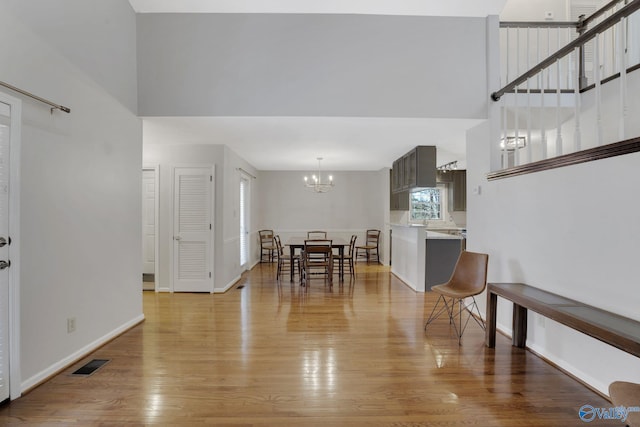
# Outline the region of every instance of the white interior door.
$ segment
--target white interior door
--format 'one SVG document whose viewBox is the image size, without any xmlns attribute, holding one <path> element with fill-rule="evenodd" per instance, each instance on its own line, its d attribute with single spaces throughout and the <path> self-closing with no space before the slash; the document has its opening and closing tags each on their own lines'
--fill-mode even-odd
<svg viewBox="0 0 640 427">
<path fill-rule="evenodd" d="M 173 290 L 179 292 L 213 292 L 212 257 L 211 245 L 212 239 L 212 191 L 212 173 L 211 168 L 203 167 L 175 167 L 174 172 L 174 214 L 173 259 Z"/>
<path fill-rule="evenodd" d="M 153 275 L 155 281 L 156 265 L 156 170 L 152 168 L 143 169 L 142 186 L 142 238 L 143 274 L 148 275 Z M 143 282 L 143 290 L 153 289 L 154 287 L 152 282 Z"/>
<path fill-rule="evenodd" d="M 11 295 L 10 288 L 10 248 L 9 223 L 10 169 L 11 106 L 0 99 L 0 402 L 8 399 L 11 393 L 10 384 L 10 339 L 11 323 L 10 310 L 12 309 L 10 299 Z"/>
</svg>

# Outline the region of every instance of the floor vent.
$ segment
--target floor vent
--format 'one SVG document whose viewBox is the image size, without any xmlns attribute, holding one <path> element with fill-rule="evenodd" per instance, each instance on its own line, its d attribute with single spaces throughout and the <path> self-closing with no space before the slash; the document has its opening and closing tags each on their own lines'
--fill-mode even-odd
<svg viewBox="0 0 640 427">
<path fill-rule="evenodd" d="M 246 285 L 240 285 L 235 289 L 243 289 L 245 286 Z"/>
<path fill-rule="evenodd" d="M 89 362 L 72 373 L 72 375 L 84 376 L 88 376 L 94 373 L 98 369 L 110 361 L 107 359 L 94 359 Z"/>
</svg>

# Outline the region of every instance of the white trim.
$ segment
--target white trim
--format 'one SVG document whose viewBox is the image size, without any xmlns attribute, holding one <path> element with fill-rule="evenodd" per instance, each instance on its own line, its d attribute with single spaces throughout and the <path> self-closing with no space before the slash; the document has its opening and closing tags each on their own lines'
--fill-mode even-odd
<svg viewBox="0 0 640 427">
<path fill-rule="evenodd" d="M 230 282 L 229 282 L 222 288 L 214 288 L 214 293 L 224 293 L 228 291 L 230 289 L 241 279 L 241 275 L 234 277 Z"/>
<path fill-rule="evenodd" d="M 250 239 L 251 219 L 251 193 L 252 189 L 251 182 L 251 178 L 255 178 L 239 167 L 238 191 L 242 186 L 242 182 L 245 181 L 246 183 L 244 192 L 239 192 L 239 212 L 240 210 L 239 219 L 244 217 L 244 224 L 239 224 L 239 247 L 242 248 L 242 242 L 243 238 L 242 233 L 243 226 L 245 231 L 245 254 L 240 253 L 239 261 L 242 261 L 242 254 L 246 257 L 245 264 L 240 263 L 240 270 L 243 272 L 249 270 L 249 265 L 251 261 L 251 248 Z"/>
<path fill-rule="evenodd" d="M 142 170 L 154 170 L 154 205 L 154 213 L 155 217 L 154 232 L 155 237 L 154 242 L 154 257 L 155 261 L 154 266 L 154 282 L 155 292 L 158 292 L 160 288 L 159 285 L 159 228 L 160 190 L 160 174 L 159 170 L 160 166 L 159 164 L 144 164 Z"/>
<path fill-rule="evenodd" d="M 9 337 L 9 385 L 10 399 L 13 400 L 21 396 L 22 390 L 20 386 L 21 380 L 21 357 L 20 348 L 21 344 L 20 329 L 20 239 L 20 173 L 22 106 L 21 101 L 0 91 L 0 101 L 9 105 L 11 110 L 10 121 L 10 161 L 9 220 L 9 234 L 12 240 L 10 249 L 11 263 L 9 270 L 9 323 L 8 327 Z"/>
<path fill-rule="evenodd" d="M 106 343 L 122 334 L 133 327 L 144 321 L 146 317 L 142 314 L 133 319 L 100 338 L 92 342 L 66 357 L 36 374 L 23 382 L 21 386 L 23 391 L 33 388 L 71 365 L 94 351 Z"/>
</svg>

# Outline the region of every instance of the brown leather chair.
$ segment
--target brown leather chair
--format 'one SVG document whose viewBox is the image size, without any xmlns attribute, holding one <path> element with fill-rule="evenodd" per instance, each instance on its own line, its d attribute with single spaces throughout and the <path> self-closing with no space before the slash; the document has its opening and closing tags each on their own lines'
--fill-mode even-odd
<svg viewBox="0 0 640 427">
<path fill-rule="evenodd" d="M 488 254 L 462 251 L 458 259 L 451 277 L 447 283 L 432 286 L 431 291 L 438 293 L 439 297 L 425 325 L 424 329 L 444 312 L 448 313 L 449 321 L 454 327 L 460 345 L 463 333 L 471 317 L 485 330 L 485 326 L 474 297 L 483 292 L 486 287 L 488 260 Z M 463 324 L 463 311 L 468 311 L 468 315 Z M 468 304 L 464 303 L 466 298 L 472 298 L 472 303 Z M 474 306 L 478 316 L 476 317 L 473 312 Z M 455 324 L 458 317 L 458 325 Z M 458 308 L 456 313 L 456 303 Z"/>
<path fill-rule="evenodd" d="M 296 268 L 297 265 L 298 275 L 301 271 L 300 259 L 300 255 L 295 255 L 292 259 L 290 254 L 285 253 L 279 235 L 275 235 L 274 240 L 277 248 L 278 258 L 278 262 L 276 275 L 276 279 L 279 280 L 282 272 L 290 272 L 290 268 Z"/>
<path fill-rule="evenodd" d="M 640 408 L 640 384 L 622 381 L 615 381 L 609 385 L 609 394 L 612 402 L 616 407 L 633 408 Z M 640 412 L 630 411 L 629 412 L 625 421 L 626 425 L 630 427 L 640 427 Z"/>
<path fill-rule="evenodd" d="M 375 261 L 380 264 L 379 249 L 379 244 L 380 230 L 372 229 L 366 230 L 365 244 L 360 246 L 356 246 L 356 259 L 360 250 L 364 251 L 364 256 L 366 256 L 367 263 L 369 263 L 373 255 L 375 255 Z"/>
<path fill-rule="evenodd" d="M 261 246 L 260 262 L 273 262 L 277 254 L 277 249 L 276 245 L 274 241 L 274 234 L 273 230 L 259 230 L 260 248 Z M 265 255 L 266 257 L 266 261 L 264 261 Z"/>
</svg>

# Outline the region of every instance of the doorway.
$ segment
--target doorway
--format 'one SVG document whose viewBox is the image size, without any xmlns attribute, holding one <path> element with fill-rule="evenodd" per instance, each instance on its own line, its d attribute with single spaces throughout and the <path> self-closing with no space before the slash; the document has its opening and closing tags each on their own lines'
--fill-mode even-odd
<svg viewBox="0 0 640 427">
<path fill-rule="evenodd" d="M 158 277 L 158 242 L 157 238 L 158 234 L 159 190 L 159 166 L 145 166 L 142 171 L 142 253 L 143 265 L 142 278 L 143 282 L 142 287 L 143 290 L 157 290 L 156 281 Z"/>
</svg>

